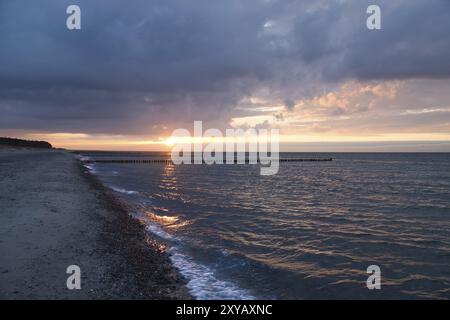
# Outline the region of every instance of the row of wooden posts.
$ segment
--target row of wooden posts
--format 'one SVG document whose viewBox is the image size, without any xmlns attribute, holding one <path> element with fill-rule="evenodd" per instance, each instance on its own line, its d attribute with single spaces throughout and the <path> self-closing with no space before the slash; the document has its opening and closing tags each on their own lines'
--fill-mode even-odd
<svg viewBox="0 0 450 320">
<path fill-rule="evenodd" d="M 173 163 L 171 159 L 99 159 L 95 160 L 87 160 L 83 162 L 88 163 L 107 163 L 128 164 L 155 164 L 160 163 L 167 164 L 171 164 Z M 284 158 L 279 160 L 279 162 L 318 162 L 333 161 L 333 158 Z M 245 163 L 250 163 L 249 159 L 245 159 Z M 234 163 L 238 163 L 238 159 L 234 159 Z M 257 161 L 259 164 L 259 159 Z"/>
</svg>

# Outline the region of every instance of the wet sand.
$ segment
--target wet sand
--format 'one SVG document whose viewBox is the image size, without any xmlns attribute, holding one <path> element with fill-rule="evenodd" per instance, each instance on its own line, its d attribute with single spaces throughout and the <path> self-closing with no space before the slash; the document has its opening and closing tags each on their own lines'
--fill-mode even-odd
<svg viewBox="0 0 450 320">
<path fill-rule="evenodd" d="M 140 223 L 128 215 L 126 207 L 94 178 L 71 153 L 55 150 L 0 149 L 0 299 L 177 299 L 190 298 L 184 280 L 171 264 L 167 254 L 163 252 L 161 244 L 150 238 Z M 70 265 L 78 265 L 81 269 L 81 290 L 68 290 L 66 286 L 66 268 Z"/>
</svg>

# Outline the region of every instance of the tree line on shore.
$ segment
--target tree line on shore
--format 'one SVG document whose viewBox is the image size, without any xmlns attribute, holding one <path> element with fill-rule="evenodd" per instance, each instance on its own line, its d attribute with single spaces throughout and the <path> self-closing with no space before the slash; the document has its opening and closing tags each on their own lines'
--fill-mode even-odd
<svg viewBox="0 0 450 320">
<path fill-rule="evenodd" d="M 51 149 L 52 145 L 48 142 L 44 141 L 39 141 L 27 140 L 19 139 L 4 137 L 0 137 L 0 146 L 21 147 L 36 148 Z"/>
</svg>

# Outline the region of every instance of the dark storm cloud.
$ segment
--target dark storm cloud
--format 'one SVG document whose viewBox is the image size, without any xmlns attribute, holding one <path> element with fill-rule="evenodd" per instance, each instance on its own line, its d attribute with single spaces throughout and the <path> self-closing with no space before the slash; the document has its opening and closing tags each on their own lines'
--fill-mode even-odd
<svg viewBox="0 0 450 320">
<path fill-rule="evenodd" d="M 448 39 L 450 3 L 444 0 L 416 1 L 318 1 L 268 0 L 262 1 L 220 0 L 136 0 L 126 4 L 119 0 L 71 1 L 14 1 L 0 0 L 0 128 L 77 132 L 116 133 L 130 133 L 149 132 L 152 125 L 167 124 L 178 126 L 196 119 L 207 121 L 218 126 L 230 118 L 233 108 L 242 97 L 261 87 L 269 87 L 291 108 L 300 91 L 312 94 L 324 85 L 351 78 L 366 80 L 371 79 L 437 78 L 450 76 L 450 43 Z M 382 31 L 368 31 L 365 26 L 367 4 L 374 2 L 383 8 Z M 68 31 L 65 26 L 66 7 L 70 4 L 79 4 L 82 10 L 82 31 Z"/>
<path fill-rule="evenodd" d="M 2 3 L 1 30 L 2 47 L 0 58 L 4 61 L 1 79 L 2 86 L 27 85 L 31 87 L 46 87 L 50 85 L 121 90 L 149 90 L 158 92 L 178 90 L 219 90 L 218 86 L 230 79 L 247 75 L 254 77 L 263 77 L 266 71 L 262 57 L 263 42 L 256 35 L 267 16 L 266 9 L 270 12 L 270 5 L 263 6 L 264 10 L 241 5 L 236 1 L 216 2 L 197 0 L 193 3 L 186 1 L 133 1 L 133 6 L 124 6 L 122 1 L 76 1 L 82 9 L 83 30 L 70 32 L 65 27 L 65 8 L 71 1 L 44 1 L 37 3 L 18 1 Z"/>
<path fill-rule="evenodd" d="M 382 30 L 378 32 L 367 32 L 362 22 L 357 24 L 353 34 L 349 33 L 342 48 L 340 63 L 332 68 L 329 74 L 338 79 L 346 76 L 364 80 L 369 79 L 399 79 L 422 78 L 448 78 L 450 74 L 450 41 L 448 37 L 448 30 L 450 30 L 450 1 L 444 0 L 435 0 L 427 1 L 413 0 L 411 1 L 390 1 L 385 5 L 385 1 L 381 1 L 382 13 Z M 353 12 L 356 22 L 358 13 Z"/>
</svg>

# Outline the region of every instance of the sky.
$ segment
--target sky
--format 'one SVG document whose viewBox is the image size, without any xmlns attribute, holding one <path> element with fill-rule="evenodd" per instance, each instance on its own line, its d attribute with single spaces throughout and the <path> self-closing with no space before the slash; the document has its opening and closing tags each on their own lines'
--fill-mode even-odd
<svg viewBox="0 0 450 320">
<path fill-rule="evenodd" d="M 126 3 L 118 0 L 38 0 L 0 0 L 0 135 L 50 141 L 54 146 L 75 149 L 132 150 L 165 150 L 170 147 L 165 143 L 174 129 L 185 128 L 192 131 L 194 121 L 202 120 L 204 128 L 273 128 L 280 129 L 281 151 L 450 151 L 450 1 L 446 0 L 203 0 L 135 0 Z M 367 7 L 376 3 L 381 9 L 381 30 L 370 30 L 366 27 Z M 66 9 L 71 3 L 81 7 L 81 30 L 68 30 Z"/>
</svg>

